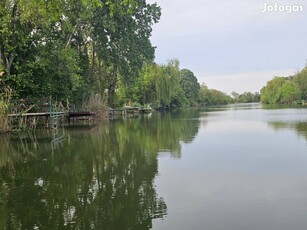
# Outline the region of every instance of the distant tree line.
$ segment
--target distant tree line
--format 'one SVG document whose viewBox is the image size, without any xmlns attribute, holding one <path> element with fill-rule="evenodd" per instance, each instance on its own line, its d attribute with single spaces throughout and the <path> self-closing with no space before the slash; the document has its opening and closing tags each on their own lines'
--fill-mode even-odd
<svg viewBox="0 0 307 230">
<path fill-rule="evenodd" d="M 132 105 L 130 104 L 139 105 L 152 105 L 157 108 L 166 108 L 177 107 L 192 106 L 198 104 L 199 84 L 193 72 L 187 69 L 180 69 L 178 60 L 174 59 L 169 61 L 166 65 L 160 65 L 153 63 L 146 63 L 143 67 L 138 78 L 136 78 L 134 82 L 126 85 L 122 85 L 118 91 L 118 100 L 119 105 L 125 104 Z"/>
<path fill-rule="evenodd" d="M 265 104 L 292 104 L 303 100 L 307 100 L 307 67 L 293 76 L 287 77 L 274 77 L 272 80 L 268 81 L 266 86 L 261 89 L 261 102 Z"/>
<path fill-rule="evenodd" d="M 231 97 L 225 93 L 215 89 L 210 89 L 204 84 L 202 84 L 200 88 L 199 94 L 199 98 L 198 100 L 199 104 L 205 105 L 207 106 L 218 105 L 222 105 L 232 103 L 233 101 Z"/>
<path fill-rule="evenodd" d="M 249 92 L 245 92 L 241 94 L 238 93 L 234 91 L 231 94 L 234 103 L 250 103 L 259 102 L 260 100 L 260 93 L 256 92 L 255 93 Z"/>
<path fill-rule="evenodd" d="M 191 107 L 192 106 L 203 106 L 222 105 L 234 102 L 233 98 L 225 93 L 215 89 L 209 89 L 204 83 L 200 85 L 196 77 L 192 71 L 188 69 L 180 69 L 178 60 L 174 59 L 169 61 L 166 65 L 160 65 L 153 63 L 149 63 L 145 64 L 138 78 L 129 85 L 123 86 L 119 89 L 117 94 L 118 96 L 117 100 L 120 105 L 124 104 L 133 105 L 139 105 L 150 104 L 157 108 Z"/>
</svg>

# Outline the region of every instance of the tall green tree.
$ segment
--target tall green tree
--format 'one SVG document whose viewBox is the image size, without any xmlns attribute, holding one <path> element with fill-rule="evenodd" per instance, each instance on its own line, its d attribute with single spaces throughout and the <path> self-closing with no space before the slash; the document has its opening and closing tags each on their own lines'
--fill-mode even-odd
<svg viewBox="0 0 307 230">
<path fill-rule="evenodd" d="M 239 98 L 240 94 L 234 91 L 230 93 L 232 94 L 231 95 L 234 100 L 234 102 L 239 102 Z"/>
<path fill-rule="evenodd" d="M 280 103 L 287 104 L 291 103 L 301 98 L 301 92 L 298 85 L 295 82 L 291 81 L 287 81 L 285 84 L 284 83 L 280 89 L 281 94 Z"/>
<path fill-rule="evenodd" d="M 185 97 L 186 97 L 191 105 L 196 104 L 198 97 L 200 86 L 197 79 L 192 71 L 187 69 L 182 69 L 180 72 L 180 82 L 179 80 L 180 85 L 184 92 Z"/>
<path fill-rule="evenodd" d="M 261 89 L 261 102 L 267 104 L 272 104 L 279 103 L 281 98 L 281 93 L 280 89 L 286 82 L 286 78 L 282 77 L 274 77 L 272 80 L 268 81 L 266 86 Z"/>
<path fill-rule="evenodd" d="M 163 107 L 170 107 L 172 99 L 175 95 L 176 89 L 178 88 L 179 82 L 180 69 L 179 68 L 179 61 L 177 60 L 170 60 L 167 65 L 163 65 L 157 68 L 156 71 L 155 81 L 156 83 L 156 90 L 158 103 Z"/>
<path fill-rule="evenodd" d="M 124 84 L 128 84 L 136 78 L 144 63 L 149 60 L 153 60 L 154 56 L 154 48 L 149 40 L 152 30 L 152 25 L 158 22 L 161 14 L 160 9 L 156 4 L 147 4 L 145 0 L 135 0 L 132 9 L 130 4 L 121 4 L 119 1 L 115 8 L 107 5 L 96 11 L 95 10 L 93 20 L 94 40 L 98 40 L 95 44 L 95 49 L 99 57 L 110 70 L 107 75 L 107 85 L 109 96 L 109 103 L 110 105 L 114 104 L 114 97 L 119 75 L 121 77 Z"/>
</svg>

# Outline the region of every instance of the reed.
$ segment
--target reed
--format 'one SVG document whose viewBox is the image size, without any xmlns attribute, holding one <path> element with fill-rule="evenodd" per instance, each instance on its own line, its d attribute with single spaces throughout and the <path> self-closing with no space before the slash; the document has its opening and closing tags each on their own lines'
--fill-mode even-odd
<svg viewBox="0 0 307 230">
<path fill-rule="evenodd" d="M 91 111 L 96 112 L 96 119 L 104 119 L 109 116 L 108 115 L 107 97 L 106 94 L 94 94 L 93 96 L 92 94 L 87 103 L 87 105 L 85 109 Z"/>
<path fill-rule="evenodd" d="M 9 118 L 8 115 L 10 112 L 11 107 L 10 104 L 11 97 L 12 93 L 12 89 L 10 87 L 6 87 L 4 88 L 4 92 L 1 96 L 0 94 L 0 132 L 7 132 L 11 131 L 12 126 Z"/>
</svg>

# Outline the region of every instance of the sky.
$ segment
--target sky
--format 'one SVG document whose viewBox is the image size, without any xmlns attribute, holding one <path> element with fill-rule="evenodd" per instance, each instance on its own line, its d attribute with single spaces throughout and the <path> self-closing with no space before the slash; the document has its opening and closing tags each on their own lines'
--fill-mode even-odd
<svg viewBox="0 0 307 230">
<path fill-rule="evenodd" d="M 306 64 L 307 54 L 307 0 L 278 0 L 272 1 L 250 0 L 148 0 L 149 3 L 157 3 L 162 9 L 162 15 L 159 23 L 154 25 L 151 40 L 156 49 L 156 63 L 165 64 L 169 60 L 175 58 L 179 60 L 181 69 L 187 68 L 193 72 L 200 83 L 204 83 L 210 88 L 218 89 L 230 94 L 233 90 L 239 93 L 246 91 L 259 92 L 266 82 L 276 76 L 289 76 L 304 68 Z"/>
</svg>

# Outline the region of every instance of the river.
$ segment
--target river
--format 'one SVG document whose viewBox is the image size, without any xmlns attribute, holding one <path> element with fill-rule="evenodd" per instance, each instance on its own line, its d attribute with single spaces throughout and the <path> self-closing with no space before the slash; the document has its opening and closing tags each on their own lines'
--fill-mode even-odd
<svg viewBox="0 0 307 230">
<path fill-rule="evenodd" d="M 80 124 L 60 129 L 56 134 L 50 130 L 26 134 L 0 135 L 0 229 L 158 229 L 207 229 L 212 230 L 305 229 L 307 225 L 307 108 L 266 107 L 256 104 L 240 104 L 222 107 L 180 110 L 162 113 L 158 112 L 134 118 L 102 122 L 98 124 Z"/>
</svg>

